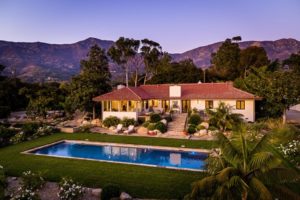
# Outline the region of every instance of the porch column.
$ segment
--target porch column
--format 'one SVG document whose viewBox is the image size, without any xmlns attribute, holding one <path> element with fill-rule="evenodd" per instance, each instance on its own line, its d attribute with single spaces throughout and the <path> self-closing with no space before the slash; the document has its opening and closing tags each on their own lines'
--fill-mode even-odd
<svg viewBox="0 0 300 200">
<path fill-rule="evenodd" d="M 93 121 L 95 118 L 95 103 L 93 103 Z"/>
</svg>

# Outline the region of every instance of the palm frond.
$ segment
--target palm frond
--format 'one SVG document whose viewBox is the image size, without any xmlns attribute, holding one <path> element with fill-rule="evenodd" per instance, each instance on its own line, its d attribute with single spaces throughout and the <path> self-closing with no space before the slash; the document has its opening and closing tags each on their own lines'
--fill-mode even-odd
<svg viewBox="0 0 300 200">
<path fill-rule="evenodd" d="M 191 195 L 192 199 L 199 199 L 199 197 L 207 197 L 211 196 L 217 187 L 218 186 L 217 181 L 215 176 L 209 176 L 193 183 L 192 186 L 192 190 Z"/>
<path fill-rule="evenodd" d="M 249 162 L 250 168 L 253 169 L 258 169 L 264 172 L 265 172 L 275 167 L 277 167 L 280 165 L 281 161 L 281 160 L 274 156 L 273 153 L 269 152 L 259 152 L 254 154 Z"/>
<path fill-rule="evenodd" d="M 271 135 L 269 134 L 265 134 L 253 148 L 249 154 L 250 158 L 251 156 L 252 155 L 260 151 L 265 150 L 267 145 L 269 144 L 269 139 L 270 141 Z"/>
<path fill-rule="evenodd" d="M 227 183 L 228 188 L 236 188 L 242 193 L 243 191 L 247 191 L 249 187 L 245 181 L 239 176 L 232 176 L 228 182 Z"/>
<path fill-rule="evenodd" d="M 222 183 L 223 182 L 230 180 L 231 176 L 238 174 L 239 172 L 236 168 L 232 167 L 229 167 L 225 168 L 219 172 L 216 176 L 216 179 L 217 181 Z"/>
<path fill-rule="evenodd" d="M 254 193 L 256 193 L 260 200 L 272 200 L 272 196 L 270 192 L 266 186 L 259 180 L 257 178 L 253 177 L 253 179 L 252 177 L 249 183 L 249 186 Z"/>
<path fill-rule="evenodd" d="M 222 151 L 222 154 L 226 157 L 231 159 L 229 160 L 235 160 L 237 155 L 238 157 L 240 153 L 239 152 L 234 146 L 228 138 L 222 133 L 218 132 L 217 134 L 218 142 Z"/>
</svg>

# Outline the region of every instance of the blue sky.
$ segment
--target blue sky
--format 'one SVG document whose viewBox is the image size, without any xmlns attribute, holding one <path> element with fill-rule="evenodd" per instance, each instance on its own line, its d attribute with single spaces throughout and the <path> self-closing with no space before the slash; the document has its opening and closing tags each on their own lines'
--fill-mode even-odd
<svg viewBox="0 0 300 200">
<path fill-rule="evenodd" d="M 139 39 L 148 38 L 159 42 L 165 51 L 172 53 L 181 52 L 204 45 L 220 41 L 232 36 L 241 35 L 244 40 L 274 40 L 282 38 L 294 38 L 300 40 L 300 0 L 147 0 L 32 0 L 0 0 L 0 40 L 33 42 L 38 41 L 53 43 L 71 43 L 91 37 L 96 37 L 100 39 L 115 40 L 121 36 Z"/>
</svg>

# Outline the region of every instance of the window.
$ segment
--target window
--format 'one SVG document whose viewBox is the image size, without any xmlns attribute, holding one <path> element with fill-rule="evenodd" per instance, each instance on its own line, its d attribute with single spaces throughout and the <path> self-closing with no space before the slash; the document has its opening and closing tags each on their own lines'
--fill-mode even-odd
<svg viewBox="0 0 300 200">
<path fill-rule="evenodd" d="M 245 109 L 245 101 L 243 100 L 237 100 L 236 103 L 236 109 L 243 110 Z"/>
<path fill-rule="evenodd" d="M 103 111 L 110 111 L 110 102 L 108 101 L 103 101 Z"/>
<path fill-rule="evenodd" d="M 213 109 L 213 100 L 206 100 L 205 103 L 205 108 L 208 109 Z"/>
</svg>

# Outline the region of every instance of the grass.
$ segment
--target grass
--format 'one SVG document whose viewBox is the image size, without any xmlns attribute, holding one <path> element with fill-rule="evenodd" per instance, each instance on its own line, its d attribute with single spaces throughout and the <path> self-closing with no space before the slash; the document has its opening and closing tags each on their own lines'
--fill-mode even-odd
<svg viewBox="0 0 300 200">
<path fill-rule="evenodd" d="M 0 149 L 0 165 L 3 165 L 8 175 L 13 176 L 20 176 L 23 171 L 30 170 L 43 172 L 46 179 L 50 181 L 59 181 L 61 177 L 71 177 L 85 186 L 92 187 L 102 187 L 108 183 L 114 183 L 120 185 L 121 189 L 129 193 L 134 197 L 145 198 L 181 198 L 190 191 L 191 182 L 202 178 L 205 174 L 200 172 L 184 171 L 150 167 L 109 163 L 94 161 L 90 161 L 39 156 L 21 154 L 20 152 L 36 147 L 64 139 L 83 140 L 120 143 L 151 145 L 162 146 L 179 147 L 183 145 L 190 148 L 199 148 L 208 149 L 216 146 L 215 142 L 211 141 L 201 141 L 173 139 L 141 137 L 116 136 L 108 135 L 83 133 L 77 134 L 70 134 L 58 133 L 51 136 L 44 137 L 31 141 L 24 142 L 19 144 L 10 146 Z"/>
</svg>

